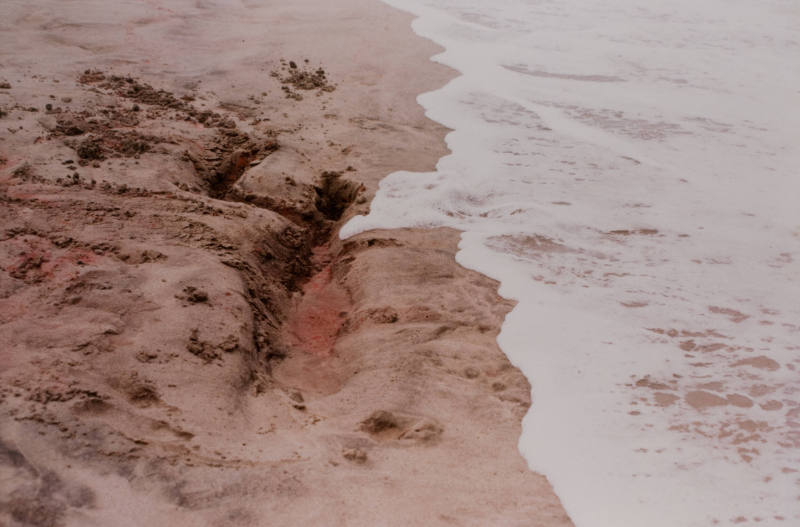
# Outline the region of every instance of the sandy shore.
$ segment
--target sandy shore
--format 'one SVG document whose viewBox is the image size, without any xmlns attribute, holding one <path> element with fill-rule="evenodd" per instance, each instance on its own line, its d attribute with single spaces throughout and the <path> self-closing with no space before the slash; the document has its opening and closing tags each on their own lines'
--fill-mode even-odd
<svg viewBox="0 0 800 527">
<path fill-rule="evenodd" d="M 429 170 L 445 152 L 443 127 L 425 118 L 414 97 L 443 84 L 454 73 L 427 60 L 438 49 L 411 33 L 409 17 L 372 0 L 328 3 L 308 0 L 273 6 L 167 0 L 104 2 L 7 1 L 0 8 L 0 347 L 0 525 L 571 525 L 546 479 L 529 471 L 516 449 L 521 419 L 530 404 L 528 383 L 497 348 L 494 337 L 510 305 L 497 296 L 495 283 L 454 263 L 458 233 L 448 230 L 371 232 L 341 243 L 335 233 L 348 216 L 366 211 L 380 179 L 393 170 Z"/>
</svg>

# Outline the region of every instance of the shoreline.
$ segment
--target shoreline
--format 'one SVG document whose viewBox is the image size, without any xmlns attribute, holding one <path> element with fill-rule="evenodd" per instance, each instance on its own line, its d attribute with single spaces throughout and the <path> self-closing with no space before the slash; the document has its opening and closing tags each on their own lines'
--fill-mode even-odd
<svg viewBox="0 0 800 527">
<path fill-rule="evenodd" d="M 582 525 L 693 525 L 785 522 L 800 518 L 792 492 L 797 483 L 786 468 L 798 463 L 795 394 L 797 297 L 796 208 L 787 198 L 798 183 L 792 177 L 800 153 L 790 140 L 800 121 L 782 118 L 780 110 L 797 98 L 782 83 L 758 81 L 792 69 L 792 24 L 779 2 L 764 3 L 749 34 L 735 30 L 741 20 L 757 13 L 749 3 L 725 10 L 715 3 L 641 6 L 624 2 L 612 10 L 567 2 L 536 11 L 523 1 L 498 5 L 389 0 L 419 15 L 413 30 L 447 48 L 434 59 L 461 72 L 460 78 L 418 98 L 431 117 L 454 130 L 445 137 L 452 151 L 429 173 L 394 172 L 384 179 L 368 216 L 354 219 L 341 230 L 345 236 L 368 229 L 440 225 L 463 230 L 456 261 L 499 281 L 501 295 L 518 303 L 506 316 L 497 343 L 530 380 L 536 405 L 524 418 L 519 447 L 530 467 L 547 475 L 575 523 Z M 650 45 L 664 52 L 655 57 L 641 51 Z M 775 60 L 767 64 L 757 58 L 766 49 Z M 707 61 L 710 48 L 718 55 L 712 66 Z M 724 67 L 738 61 L 743 69 Z"/>
<path fill-rule="evenodd" d="M 0 171 L 4 232 L 0 245 L 0 334 L 8 346 L 0 354 L 2 373 L 0 448 L 0 517 L 12 525 L 133 525 L 150 522 L 184 525 L 262 525 L 266 522 L 339 525 L 504 524 L 571 525 L 546 479 L 529 471 L 516 448 L 521 419 L 530 404 L 530 385 L 498 349 L 495 338 L 510 304 L 497 295 L 497 283 L 455 264 L 458 233 L 449 229 L 373 231 L 342 241 L 335 234 L 349 216 L 365 213 L 381 178 L 395 170 L 429 171 L 445 152 L 443 127 L 427 119 L 415 96 L 443 84 L 453 73 L 427 59 L 438 47 L 411 32 L 411 16 L 374 1 L 351 1 L 335 8 L 312 1 L 276 8 L 221 9 L 184 2 L 122 3 L 114 21 L 88 21 L 65 5 L 47 12 L 18 1 L 8 6 L 7 41 L 29 40 L 25 50 L 4 44 L 0 125 Z"/>
</svg>

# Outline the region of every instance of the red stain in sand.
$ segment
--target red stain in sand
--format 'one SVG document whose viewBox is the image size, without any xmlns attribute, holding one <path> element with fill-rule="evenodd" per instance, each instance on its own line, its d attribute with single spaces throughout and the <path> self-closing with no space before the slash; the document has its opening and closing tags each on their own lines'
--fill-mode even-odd
<svg viewBox="0 0 800 527">
<path fill-rule="evenodd" d="M 326 356 L 330 355 L 344 320 L 344 315 L 350 308 L 349 299 L 344 290 L 337 284 L 331 280 L 331 270 L 329 264 L 310 279 L 303 288 L 304 295 L 295 307 L 287 325 L 289 343 L 294 347 L 318 356 Z"/>
<path fill-rule="evenodd" d="M 95 264 L 99 258 L 95 253 L 85 249 L 69 249 L 65 251 L 58 251 L 54 254 L 50 249 L 42 248 L 39 243 L 31 242 L 23 245 L 23 249 L 19 253 L 15 262 L 1 269 L 7 272 L 16 278 L 38 281 L 48 280 L 65 279 L 71 278 L 78 266 Z"/>
</svg>

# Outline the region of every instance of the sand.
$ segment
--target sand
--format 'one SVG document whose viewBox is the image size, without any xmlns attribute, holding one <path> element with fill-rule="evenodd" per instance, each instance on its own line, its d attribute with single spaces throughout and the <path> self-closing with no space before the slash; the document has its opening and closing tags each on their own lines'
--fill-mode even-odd
<svg viewBox="0 0 800 527">
<path fill-rule="evenodd" d="M 498 349 L 494 338 L 511 305 L 496 295 L 496 283 L 454 263 L 458 232 L 444 229 L 372 232 L 341 242 L 337 230 L 352 215 L 365 212 L 381 178 L 395 170 L 429 170 L 445 152 L 444 129 L 426 118 L 414 97 L 444 84 L 454 73 L 427 60 L 439 49 L 411 33 L 409 17 L 372 0 L 304 1 L 275 5 L 154 0 L 107 2 L 6 1 L 0 6 L 0 439 L 0 525 L 571 525 L 546 479 L 528 470 L 516 447 L 521 419 L 530 405 L 529 384 Z"/>
</svg>

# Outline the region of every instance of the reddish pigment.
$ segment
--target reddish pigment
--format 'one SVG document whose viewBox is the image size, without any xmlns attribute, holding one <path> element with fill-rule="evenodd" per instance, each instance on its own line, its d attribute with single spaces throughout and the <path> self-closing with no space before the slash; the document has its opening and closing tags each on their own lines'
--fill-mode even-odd
<svg viewBox="0 0 800 527">
<path fill-rule="evenodd" d="M 319 356 L 327 356 L 331 354 L 344 320 L 344 314 L 349 310 L 350 306 L 348 295 L 336 282 L 332 281 L 330 265 L 326 265 L 323 269 L 311 278 L 303 288 L 303 296 L 292 311 L 287 324 L 287 340 L 292 347 Z"/>
</svg>

